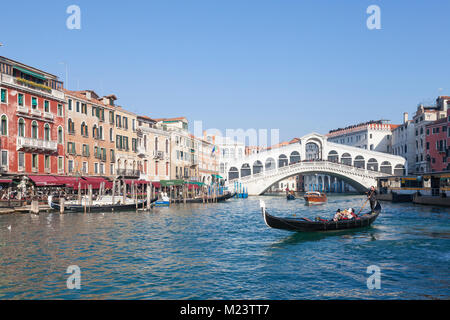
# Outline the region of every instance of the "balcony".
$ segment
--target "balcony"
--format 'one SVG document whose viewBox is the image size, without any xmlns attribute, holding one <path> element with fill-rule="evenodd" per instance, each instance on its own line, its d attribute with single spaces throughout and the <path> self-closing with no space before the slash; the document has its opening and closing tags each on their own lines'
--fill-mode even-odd
<svg viewBox="0 0 450 320">
<path fill-rule="evenodd" d="M 55 141 L 49 141 L 38 139 L 23 137 L 18 137 L 17 140 L 17 150 L 27 149 L 31 151 L 35 151 L 40 152 L 38 151 L 51 152 L 57 152 L 57 142 Z"/>
<path fill-rule="evenodd" d="M 44 112 L 44 118 L 51 120 L 55 119 L 54 118 L 54 115 L 52 113 L 48 112 Z"/>
<path fill-rule="evenodd" d="M 142 146 L 138 146 L 136 152 L 138 157 L 142 158 L 146 157 L 146 151 Z"/>
<path fill-rule="evenodd" d="M 117 175 L 123 176 L 134 177 L 138 177 L 140 176 L 140 172 L 139 170 L 125 169 L 117 169 Z"/>
<path fill-rule="evenodd" d="M 155 159 L 159 159 L 163 160 L 164 158 L 164 152 L 162 151 L 153 151 L 153 158 Z"/>
<path fill-rule="evenodd" d="M 31 115 L 40 117 L 42 114 L 42 112 L 40 110 L 31 108 Z"/>
<path fill-rule="evenodd" d="M 23 106 L 17 105 L 17 112 L 19 113 L 28 114 L 29 110 L 27 107 Z"/>
</svg>

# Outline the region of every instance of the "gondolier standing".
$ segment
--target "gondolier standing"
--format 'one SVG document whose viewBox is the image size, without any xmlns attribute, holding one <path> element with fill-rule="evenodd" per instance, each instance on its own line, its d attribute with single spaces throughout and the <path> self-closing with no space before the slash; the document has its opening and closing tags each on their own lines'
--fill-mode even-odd
<svg viewBox="0 0 450 320">
<path fill-rule="evenodd" d="M 367 192 L 366 193 L 368 198 L 370 202 L 371 211 L 373 211 L 375 207 L 377 201 L 376 199 L 376 195 L 377 193 L 374 186 L 371 186 L 370 190 Z"/>
</svg>

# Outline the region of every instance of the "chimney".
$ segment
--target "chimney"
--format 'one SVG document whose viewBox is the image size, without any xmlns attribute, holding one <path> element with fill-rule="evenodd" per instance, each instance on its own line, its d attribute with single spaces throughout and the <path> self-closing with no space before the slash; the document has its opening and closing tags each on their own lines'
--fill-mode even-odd
<svg viewBox="0 0 450 320">
<path fill-rule="evenodd" d="M 409 113 L 405 112 L 403 114 L 403 122 L 404 124 L 408 122 L 408 114 Z"/>
<path fill-rule="evenodd" d="M 86 91 L 86 94 L 85 94 L 87 98 L 87 99 L 91 99 L 92 98 L 91 93 L 90 91 Z"/>
</svg>

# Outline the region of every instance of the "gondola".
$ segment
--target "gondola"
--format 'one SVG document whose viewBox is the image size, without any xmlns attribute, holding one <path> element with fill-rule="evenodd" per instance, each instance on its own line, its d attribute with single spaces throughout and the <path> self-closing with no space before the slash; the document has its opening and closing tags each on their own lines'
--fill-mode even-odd
<svg viewBox="0 0 450 320">
<path fill-rule="evenodd" d="M 175 199 L 174 198 L 173 203 L 185 203 L 183 202 L 190 203 L 202 203 L 204 202 L 204 198 L 200 198 L 193 198 L 182 200 L 184 199 Z M 215 197 L 214 201 L 221 202 L 231 198 L 231 197 L 235 196 L 235 194 L 228 192 L 216 198 Z M 210 198 L 209 197 L 208 202 L 210 202 L 214 199 L 212 198 Z M 206 198 L 205 201 L 206 203 Z"/>
<path fill-rule="evenodd" d="M 289 194 L 285 197 L 287 197 L 287 200 L 295 200 L 296 199 L 294 195 L 293 194 Z"/>
<path fill-rule="evenodd" d="M 314 221 L 304 218 L 281 218 L 270 215 L 266 210 L 264 202 L 261 199 L 260 203 L 264 220 L 266 225 L 271 228 L 286 230 L 290 231 L 305 232 L 327 231 L 351 229 L 371 226 L 370 225 L 376 220 L 382 209 L 380 203 L 377 201 L 375 208 L 371 211 L 359 216 L 355 219 L 335 221 Z"/>
<path fill-rule="evenodd" d="M 136 203 L 118 204 L 95 204 L 95 203 L 91 206 L 86 206 L 86 207 L 86 211 L 91 212 L 97 212 L 120 211 L 128 211 L 135 210 L 138 208 L 146 207 L 147 203 L 147 200 L 140 200 L 136 207 Z M 65 212 L 84 212 L 85 206 L 78 204 L 67 204 L 63 207 Z M 59 212 L 61 207 L 59 203 L 53 201 L 51 195 L 48 200 L 49 206 Z M 158 200 L 155 198 L 150 201 L 153 203 Z"/>
</svg>

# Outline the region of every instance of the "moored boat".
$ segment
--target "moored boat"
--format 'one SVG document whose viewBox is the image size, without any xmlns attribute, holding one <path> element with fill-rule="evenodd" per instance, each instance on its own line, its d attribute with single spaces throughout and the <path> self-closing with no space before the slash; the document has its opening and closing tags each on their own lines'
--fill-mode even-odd
<svg viewBox="0 0 450 320">
<path fill-rule="evenodd" d="M 136 210 L 137 208 L 141 208 L 146 206 L 148 200 L 138 200 L 137 203 L 132 199 L 126 198 L 124 203 L 122 197 L 116 197 L 117 201 L 112 202 L 112 196 L 104 197 L 99 200 L 93 200 L 91 205 L 89 205 L 87 198 L 83 197 L 80 205 L 80 201 L 66 201 L 64 204 L 64 211 L 73 212 L 83 212 L 85 209 L 90 212 L 120 211 Z M 58 203 L 53 201 L 53 197 L 49 195 L 48 199 L 48 203 L 50 207 L 56 210 L 60 210 L 62 206 Z M 151 200 L 151 204 L 157 200 L 156 198 Z"/>
<path fill-rule="evenodd" d="M 290 231 L 305 232 L 327 231 L 338 230 L 352 229 L 366 227 L 370 226 L 375 221 L 382 209 L 380 203 L 378 202 L 372 211 L 366 213 L 353 219 L 341 220 L 338 221 L 328 220 L 313 221 L 306 218 L 281 218 L 270 215 L 266 210 L 264 202 L 261 199 L 260 204 L 265 224 L 271 228 L 286 230 Z"/>
<path fill-rule="evenodd" d="M 315 191 L 310 191 L 312 192 L 307 192 L 304 194 L 304 198 L 307 204 L 322 204 L 326 202 L 327 202 L 327 197 L 325 193 L 323 193 Z"/>
</svg>

